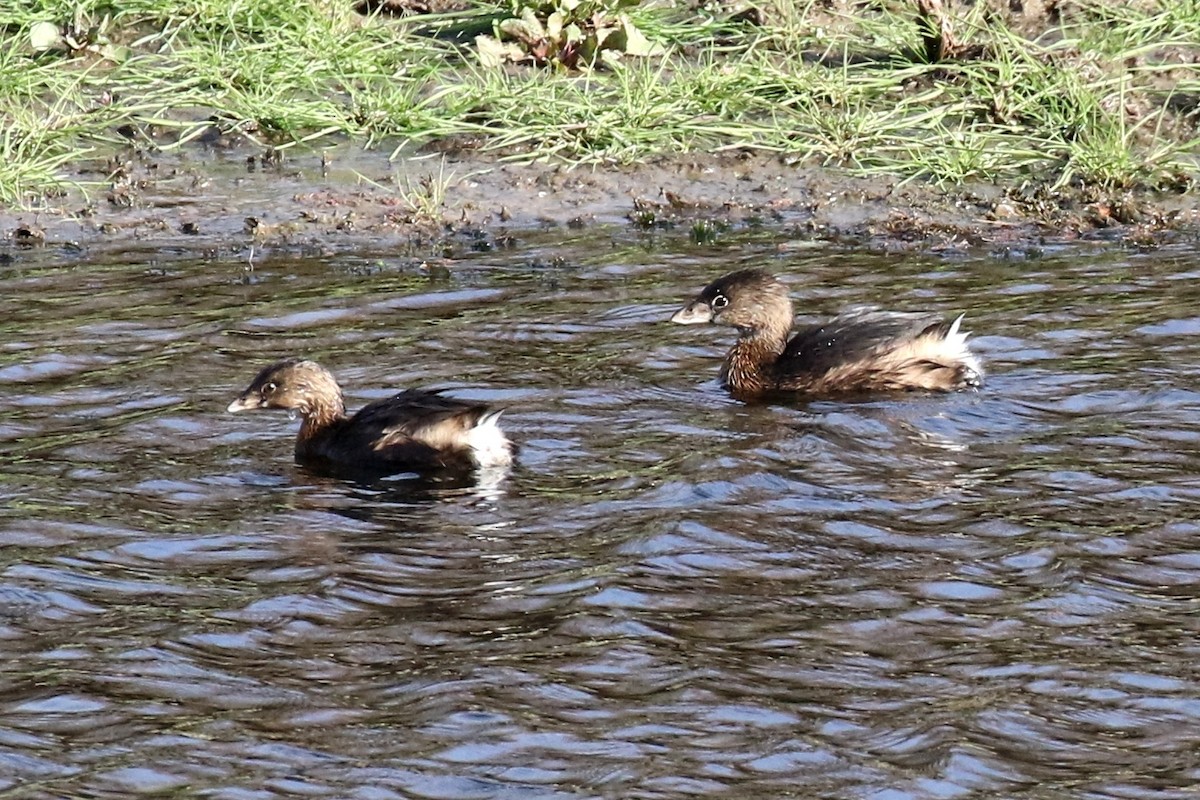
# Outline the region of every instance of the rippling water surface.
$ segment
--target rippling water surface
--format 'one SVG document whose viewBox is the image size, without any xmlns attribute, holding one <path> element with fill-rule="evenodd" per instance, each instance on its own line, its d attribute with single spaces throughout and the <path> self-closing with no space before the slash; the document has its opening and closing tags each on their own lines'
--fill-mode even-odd
<svg viewBox="0 0 1200 800">
<path fill-rule="evenodd" d="M 1030 260 L 861 254 L 750 237 L 717 247 L 558 232 L 521 238 L 514 249 L 428 265 L 392 256 L 265 260 L 258 265 L 21 253 L 4 267 L 0 311 L 0 797 L 396 798 L 979 797 L 1185 798 L 1200 795 L 1200 252 L 1064 249 Z M 714 380 L 732 332 L 663 322 L 689 294 L 724 270 L 765 265 L 789 282 L 802 320 L 861 303 L 966 314 L 990 377 L 981 393 L 750 407 L 728 399 Z M 353 407 L 407 385 L 437 385 L 508 407 L 504 424 L 522 447 L 520 465 L 498 492 L 349 484 L 311 476 L 290 461 L 295 424 L 282 414 L 226 415 L 224 405 L 270 360 L 303 353 L 336 372 Z"/>
</svg>

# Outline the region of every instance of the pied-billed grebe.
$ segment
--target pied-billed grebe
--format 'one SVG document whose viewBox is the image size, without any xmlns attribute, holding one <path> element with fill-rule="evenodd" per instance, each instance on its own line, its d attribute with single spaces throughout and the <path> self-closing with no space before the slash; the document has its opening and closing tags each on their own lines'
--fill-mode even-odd
<svg viewBox="0 0 1200 800">
<path fill-rule="evenodd" d="M 485 405 L 449 398 L 437 391 L 411 390 L 368 404 L 352 416 L 346 415 L 342 390 L 330 372 L 311 360 L 286 360 L 268 366 L 257 375 L 246 390 L 227 407 L 230 412 L 261 408 L 281 408 L 296 412 L 302 420 L 294 451 L 297 462 L 324 472 L 383 475 L 409 471 L 421 472 L 445 469 L 502 468 L 512 463 L 513 447 L 498 425 L 499 412 Z"/>
<path fill-rule="evenodd" d="M 751 397 L 776 392 L 792 392 L 816 396 L 843 393 L 917 389 L 946 391 L 980 387 L 983 373 L 979 361 L 967 346 L 968 334 L 960 330 L 962 315 L 951 322 L 929 315 L 890 312 L 867 308 L 848 311 L 824 323 L 803 328 L 788 341 L 793 322 L 793 308 L 786 287 L 764 270 L 748 269 L 727 274 L 704 288 L 697 297 L 671 317 L 672 322 L 683 324 L 717 323 L 737 327 L 740 336 L 728 355 L 721 374 L 722 381 L 734 395 Z"/>
</svg>

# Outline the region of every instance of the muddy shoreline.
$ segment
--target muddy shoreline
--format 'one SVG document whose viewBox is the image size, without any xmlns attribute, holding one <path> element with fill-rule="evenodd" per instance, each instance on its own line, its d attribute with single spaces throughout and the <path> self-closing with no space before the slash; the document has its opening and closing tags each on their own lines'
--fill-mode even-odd
<svg viewBox="0 0 1200 800">
<path fill-rule="evenodd" d="M 13 262 L 34 251 L 89 252 L 153 251 L 162 256 L 249 260 L 272 253 L 395 252 L 451 258 L 458 252 L 515 246 L 520 231 L 622 226 L 632 231 L 672 231 L 702 242 L 750 229 L 776 230 L 782 238 L 897 251 L 984 252 L 1021 256 L 1045 247 L 1084 240 L 1143 248 L 1200 240 L 1200 204 L 1189 194 L 1062 192 L 990 185 L 946 187 L 894 179 L 847 176 L 835 170 L 792 166 L 779 156 L 744 153 L 666 157 L 631 167 L 591 168 L 503 163 L 493 158 L 428 154 L 393 163 L 384 154 L 345 146 L 330 151 L 281 154 L 246 148 L 210 148 L 177 154 L 131 152 L 79 174 L 78 180 L 92 182 L 81 192 L 60 198 L 41 210 L 0 210 L 0 259 Z"/>
</svg>

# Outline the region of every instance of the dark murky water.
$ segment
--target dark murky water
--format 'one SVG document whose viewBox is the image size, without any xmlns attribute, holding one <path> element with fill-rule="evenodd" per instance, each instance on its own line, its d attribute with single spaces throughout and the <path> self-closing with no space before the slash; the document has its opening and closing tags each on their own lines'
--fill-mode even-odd
<svg viewBox="0 0 1200 800">
<path fill-rule="evenodd" d="M 0 332 L 0 553 L 0 797 L 20 797 L 390 798 L 971 797 L 1185 798 L 1200 794 L 1200 253 L 1067 250 L 1029 261 L 860 255 L 749 240 L 715 248 L 594 238 L 566 241 L 558 234 L 426 271 L 403 258 L 262 261 L 253 273 L 224 262 L 103 263 L 21 259 L 3 268 Z M 725 269 L 755 263 L 786 275 L 804 317 L 859 303 L 966 312 L 991 375 L 978 394 L 750 407 L 726 399 L 713 380 L 730 331 L 673 327 L 662 321 L 688 294 Z M 521 465 L 499 494 L 360 487 L 312 477 L 290 463 L 295 424 L 281 414 L 225 415 L 223 407 L 265 361 L 299 353 L 324 361 L 342 378 L 354 407 L 403 385 L 440 385 L 507 406 L 506 427 L 523 445 Z"/>
</svg>

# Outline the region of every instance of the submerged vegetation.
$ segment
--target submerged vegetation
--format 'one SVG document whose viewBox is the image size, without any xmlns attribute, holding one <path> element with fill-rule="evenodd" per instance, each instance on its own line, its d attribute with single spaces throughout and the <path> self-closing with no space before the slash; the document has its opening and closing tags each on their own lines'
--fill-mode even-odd
<svg viewBox="0 0 1200 800">
<path fill-rule="evenodd" d="M 1104 191 L 1189 189 L 1194 183 L 1200 149 L 1200 1 L 1065 3 L 1042 15 L 989 5 L 932 4 L 943 17 L 931 19 L 928 2 L 706 4 L 652 0 L 534 0 L 444 2 L 389 0 L 356 6 L 349 0 L 198 0 L 184 4 L 147 0 L 13 0 L 0 13 L 0 202 L 33 204 L 71 184 L 104 179 L 103 159 L 123 147 L 177 148 L 204 137 L 234 134 L 273 148 L 346 139 L 391 148 L 439 140 L 491 150 L 508 160 L 556 159 L 569 163 L 630 163 L 655 155 L 744 148 L 776 153 L 793 164 L 841 166 L 854 172 L 951 183 L 988 181 Z"/>
</svg>

